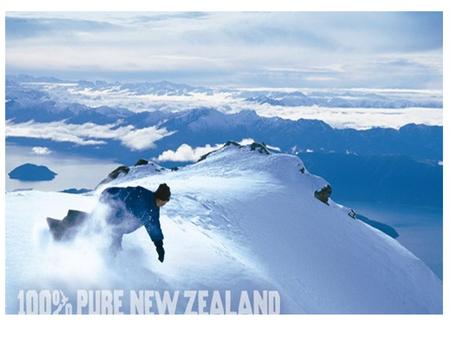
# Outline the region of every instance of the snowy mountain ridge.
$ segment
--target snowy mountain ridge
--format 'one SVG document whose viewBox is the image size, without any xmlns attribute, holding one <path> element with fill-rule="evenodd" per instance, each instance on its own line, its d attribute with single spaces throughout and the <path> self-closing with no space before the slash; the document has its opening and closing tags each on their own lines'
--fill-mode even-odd
<svg viewBox="0 0 450 338">
<path fill-rule="evenodd" d="M 299 88 L 229 88 L 197 86 L 166 81 L 148 82 L 123 82 L 89 81 L 83 80 L 73 81 L 66 81 L 50 77 L 34 77 L 26 75 L 7 75 L 7 96 L 14 96 L 15 91 L 19 88 L 28 90 L 32 89 L 48 95 L 57 101 L 76 102 L 81 99 L 90 106 L 98 106 L 98 100 L 113 100 L 122 107 L 136 108 L 129 99 L 131 97 L 144 102 L 150 98 L 154 100 L 158 97 L 178 97 L 177 101 L 187 97 L 202 98 L 206 102 L 229 103 L 234 100 L 264 104 L 275 106 L 299 107 L 312 106 L 351 108 L 400 108 L 415 107 L 442 108 L 442 92 L 435 90 L 367 89 L 350 88 L 344 89 L 335 88 L 321 89 Z M 115 101 L 119 97 L 121 102 Z M 145 109 L 149 109 L 148 105 Z"/>
<path fill-rule="evenodd" d="M 242 290 L 277 290 L 281 297 L 281 313 L 442 313 L 442 283 L 425 264 L 396 241 L 361 221 L 349 217 L 348 210 L 329 199 L 327 204 L 317 199 L 314 193 L 328 184 L 325 180 L 308 172 L 297 156 L 263 151 L 263 146 L 240 146 L 230 143 L 199 161 L 175 171 L 156 171 L 145 165 L 136 167 L 128 173 L 99 187 L 95 192 L 80 195 L 35 191 L 6 193 L 7 253 L 7 311 L 15 311 L 16 290 L 27 285 L 38 287 L 57 287 L 68 291 L 82 288 L 175 289 Z M 63 218 L 68 208 L 90 211 L 95 206 L 99 192 L 108 186 L 142 186 L 152 190 L 165 181 L 172 189 L 172 199 L 161 211 L 161 224 L 165 237 L 166 259 L 163 265 L 157 261 L 153 246 L 143 228 L 125 237 L 122 252 L 113 260 L 104 257 L 98 245 L 103 241 L 81 238 L 68 245 L 52 242 L 46 228 L 45 217 Z M 31 219 L 23 210 L 33 210 Z"/>
</svg>

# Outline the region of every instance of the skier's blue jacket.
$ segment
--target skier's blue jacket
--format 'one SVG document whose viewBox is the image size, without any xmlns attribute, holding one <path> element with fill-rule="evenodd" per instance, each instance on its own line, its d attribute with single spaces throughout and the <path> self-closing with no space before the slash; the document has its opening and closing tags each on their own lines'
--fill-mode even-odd
<svg viewBox="0 0 450 338">
<path fill-rule="evenodd" d="M 160 213 L 160 209 L 156 204 L 155 196 L 153 192 L 140 186 L 135 187 L 111 187 L 103 190 L 100 197 L 100 201 L 109 205 L 113 211 L 110 215 L 108 221 L 114 224 L 121 225 L 120 229 L 122 233 L 129 233 L 144 225 L 152 241 L 157 242 L 162 241 L 164 237 L 161 228 L 159 219 Z M 135 217 L 135 222 L 130 222 L 126 215 L 128 213 Z"/>
</svg>

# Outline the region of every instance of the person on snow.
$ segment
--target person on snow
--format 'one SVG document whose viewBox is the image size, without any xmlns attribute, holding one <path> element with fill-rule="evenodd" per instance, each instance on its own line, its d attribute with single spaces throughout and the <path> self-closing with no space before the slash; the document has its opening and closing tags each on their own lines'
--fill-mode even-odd
<svg viewBox="0 0 450 338">
<path fill-rule="evenodd" d="M 171 194 L 169 186 L 165 183 L 161 183 L 155 193 L 140 186 L 134 187 L 110 187 L 102 191 L 99 200 L 98 210 L 103 210 L 105 204 L 107 208 L 106 217 L 106 222 L 111 234 L 111 244 L 110 248 L 113 254 L 114 254 L 123 247 L 121 246 L 123 235 L 133 232 L 142 226 L 144 226 L 155 246 L 158 254 L 158 258 L 160 262 L 164 262 L 165 251 L 163 245 L 164 238 L 159 220 L 160 212 L 160 208 L 166 204 L 170 199 Z M 64 219 L 60 220 L 47 217 L 47 222 L 54 239 L 58 241 L 70 240 L 78 233 L 82 226 L 96 211 L 95 209 L 91 214 L 82 211 L 70 209 Z"/>
<path fill-rule="evenodd" d="M 112 240 L 111 249 L 115 252 L 121 249 L 122 238 L 124 234 L 130 233 L 144 226 L 155 246 L 158 254 L 158 261 L 164 262 L 165 251 L 163 245 L 164 238 L 159 220 L 160 210 L 170 199 L 171 194 L 169 186 L 165 183 L 161 183 L 155 193 L 140 186 L 134 187 L 111 187 L 103 190 L 98 201 L 108 206 L 107 223 L 111 228 Z"/>
</svg>

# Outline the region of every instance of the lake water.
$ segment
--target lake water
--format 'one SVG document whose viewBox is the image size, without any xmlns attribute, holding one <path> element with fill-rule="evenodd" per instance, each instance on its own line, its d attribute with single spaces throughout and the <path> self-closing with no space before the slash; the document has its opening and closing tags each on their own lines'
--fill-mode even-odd
<svg viewBox="0 0 450 338">
<path fill-rule="evenodd" d="M 377 221 L 390 225 L 396 229 L 400 236 L 397 239 L 400 243 L 425 262 L 435 273 L 441 280 L 443 276 L 443 216 L 442 209 L 438 208 L 422 207 L 412 207 L 404 205 L 394 205 L 374 204 L 366 202 L 354 201 L 339 201 L 338 203 L 345 205 L 352 208 L 358 213 Z"/>
<path fill-rule="evenodd" d="M 58 191 L 70 188 L 85 188 L 92 189 L 113 170 L 120 165 L 112 160 L 101 160 L 90 158 L 63 155 L 55 152 L 45 155 L 41 155 L 33 153 L 31 147 L 26 147 L 7 144 L 5 160 L 6 164 L 5 181 L 7 191 L 11 191 L 17 189 L 32 189 L 44 191 Z M 30 163 L 38 165 L 44 165 L 58 174 L 52 181 L 22 181 L 15 179 L 9 179 L 8 172 L 25 163 Z"/>
</svg>

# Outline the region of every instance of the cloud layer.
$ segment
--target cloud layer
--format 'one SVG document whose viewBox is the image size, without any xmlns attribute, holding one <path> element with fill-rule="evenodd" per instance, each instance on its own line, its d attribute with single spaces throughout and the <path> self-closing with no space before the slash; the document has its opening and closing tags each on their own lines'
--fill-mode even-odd
<svg viewBox="0 0 450 338">
<path fill-rule="evenodd" d="M 15 13 L 6 13 L 6 66 L 8 72 L 21 72 L 77 78 L 101 78 L 119 80 L 167 80 L 206 85 L 226 85 L 318 87 L 442 88 L 442 14 L 437 12 L 335 12 L 331 13 L 285 12 L 145 13 Z"/>
<path fill-rule="evenodd" d="M 53 152 L 46 147 L 43 147 L 35 146 L 37 147 L 32 147 L 32 153 L 39 155 L 47 155 Z"/>
<path fill-rule="evenodd" d="M 131 125 L 118 127 L 114 124 L 98 125 L 93 123 L 75 124 L 70 124 L 60 121 L 50 122 L 46 123 L 31 121 L 20 123 L 14 123 L 8 120 L 6 123 L 5 133 L 7 137 L 23 137 L 43 139 L 47 139 L 60 142 L 69 142 L 81 145 L 93 145 L 106 144 L 105 140 L 118 140 L 125 146 L 132 150 L 143 150 L 155 147 L 155 142 L 174 133 L 168 131 L 164 128 L 160 129 L 154 126 L 140 129 L 138 129 Z M 42 149 L 38 149 L 37 151 L 42 153 Z"/>
<path fill-rule="evenodd" d="M 170 150 L 165 151 L 154 160 L 161 162 L 167 161 L 180 162 L 195 162 L 199 160 L 202 156 L 210 152 L 218 149 L 224 146 L 224 144 L 220 144 L 212 145 L 207 144 L 204 146 L 193 148 L 187 144 L 183 144 L 174 151 Z M 246 138 L 237 143 L 242 145 L 246 145 L 250 144 L 254 142 L 254 140 L 250 138 Z M 271 147 L 277 149 L 277 148 Z"/>
</svg>

